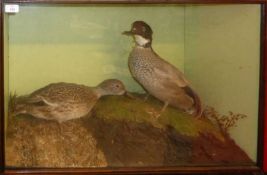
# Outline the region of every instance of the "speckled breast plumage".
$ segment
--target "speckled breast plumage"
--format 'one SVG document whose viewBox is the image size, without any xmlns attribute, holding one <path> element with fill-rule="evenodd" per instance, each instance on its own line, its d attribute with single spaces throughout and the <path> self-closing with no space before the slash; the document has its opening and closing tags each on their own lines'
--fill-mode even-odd
<svg viewBox="0 0 267 175">
<path fill-rule="evenodd" d="M 128 62 L 130 70 L 133 76 L 137 81 L 143 85 L 145 89 L 149 89 L 154 87 L 155 85 L 156 87 L 157 78 L 153 73 L 153 68 L 155 63 L 154 58 L 155 60 L 155 55 L 152 50 L 151 48 L 146 48 L 138 47 L 138 46 L 134 48 L 130 54 Z"/>
</svg>

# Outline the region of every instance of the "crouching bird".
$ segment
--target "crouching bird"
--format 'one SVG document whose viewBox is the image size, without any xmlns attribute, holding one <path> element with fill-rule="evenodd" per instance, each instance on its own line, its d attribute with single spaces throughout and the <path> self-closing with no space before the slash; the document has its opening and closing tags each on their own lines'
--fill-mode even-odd
<svg viewBox="0 0 267 175">
<path fill-rule="evenodd" d="M 13 115 L 24 114 L 29 114 L 37 118 L 40 118 L 48 120 L 55 120 L 59 123 L 69 120 L 79 118 L 88 114 L 101 96 L 110 95 L 120 95 L 127 94 L 124 84 L 120 81 L 115 79 L 109 79 L 104 81 L 95 87 L 91 87 L 70 83 L 65 83 L 63 82 L 50 84 L 42 88 L 35 91 L 29 95 L 20 98 L 19 96 L 12 113 Z"/>
<path fill-rule="evenodd" d="M 160 57 L 152 48 L 152 35 L 153 31 L 149 25 L 143 21 L 135 21 L 132 25 L 131 30 L 122 33 L 133 37 L 135 44 L 129 56 L 128 63 L 129 68 L 132 75 L 135 80 L 142 85 L 147 92 L 165 103 L 161 111 L 157 117 L 165 110 L 168 105 L 181 109 L 193 115 L 198 118 L 201 117 L 202 112 L 202 108 L 201 101 L 199 97 L 195 91 L 191 88 L 183 73 L 171 64 Z"/>
</svg>

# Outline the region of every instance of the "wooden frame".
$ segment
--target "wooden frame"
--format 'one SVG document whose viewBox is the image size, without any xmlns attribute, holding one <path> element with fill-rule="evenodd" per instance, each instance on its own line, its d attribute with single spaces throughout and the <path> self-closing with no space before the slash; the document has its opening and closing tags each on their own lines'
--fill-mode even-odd
<svg viewBox="0 0 267 175">
<path fill-rule="evenodd" d="M 0 6 L 1 10 L 0 17 L 0 39 L 2 43 L 0 49 L 0 115 L 0 172 L 7 174 L 65 174 L 69 173 L 84 174 L 90 173 L 95 174 L 101 173 L 102 174 L 140 174 L 153 173 L 151 174 L 180 173 L 232 173 L 257 172 L 267 171 L 267 98 L 265 92 L 267 89 L 267 70 L 266 72 L 267 61 L 267 0 L 109 0 L 38 0 L 0 0 Z M 260 91 L 259 98 L 260 96 L 258 134 L 258 154 L 257 165 L 253 166 L 206 167 L 178 167 L 134 168 L 85 168 L 81 169 L 77 168 L 49 169 L 5 169 L 4 140 L 4 69 L 4 52 L 3 18 L 3 9 L 4 3 L 19 3 L 25 4 L 29 3 L 36 4 L 61 4 L 65 3 L 74 4 L 129 4 L 153 4 L 151 3 L 161 4 L 165 3 L 170 4 L 181 4 L 185 3 L 190 4 L 258 4 L 262 5 L 261 38 L 261 60 Z"/>
</svg>

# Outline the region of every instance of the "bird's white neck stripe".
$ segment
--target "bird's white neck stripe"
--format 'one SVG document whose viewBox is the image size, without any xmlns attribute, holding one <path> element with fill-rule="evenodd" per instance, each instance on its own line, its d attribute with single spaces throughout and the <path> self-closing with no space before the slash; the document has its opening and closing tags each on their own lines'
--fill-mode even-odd
<svg viewBox="0 0 267 175">
<path fill-rule="evenodd" d="M 150 42 L 150 40 L 143 37 L 139 35 L 134 35 L 135 41 L 137 44 L 137 45 L 141 46 L 145 46 L 146 44 Z"/>
</svg>

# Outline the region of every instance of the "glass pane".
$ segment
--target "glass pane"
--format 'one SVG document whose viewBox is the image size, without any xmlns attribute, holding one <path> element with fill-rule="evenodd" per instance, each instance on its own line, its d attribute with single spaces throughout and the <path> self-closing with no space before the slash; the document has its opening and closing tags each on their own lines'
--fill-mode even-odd
<svg viewBox="0 0 267 175">
<path fill-rule="evenodd" d="M 261 9 L 260 5 L 86 5 L 27 5 L 20 5 L 18 13 L 5 13 L 4 29 L 5 67 L 6 144 L 5 149 L 7 166 L 12 167 L 133 167 L 176 166 L 254 165 L 257 159 L 257 145 L 260 51 L 260 33 Z"/>
</svg>

